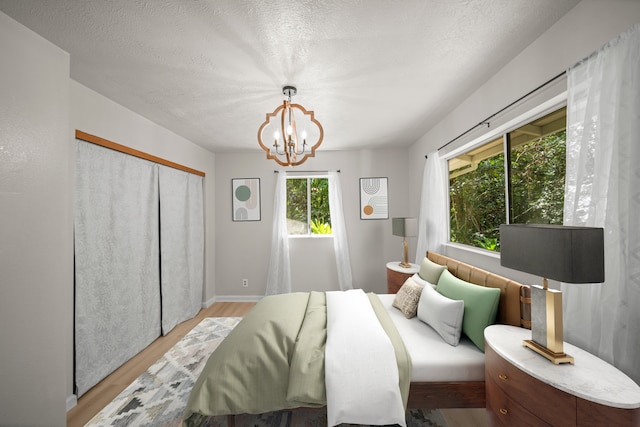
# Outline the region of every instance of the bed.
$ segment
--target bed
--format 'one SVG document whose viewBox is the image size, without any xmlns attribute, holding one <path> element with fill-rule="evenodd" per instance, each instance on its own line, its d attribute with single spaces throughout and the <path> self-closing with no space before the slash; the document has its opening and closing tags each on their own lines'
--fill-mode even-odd
<svg viewBox="0 0 640 427">
<path fill-rule="evenodd" d="M 483 339 L 476 336 L 471 341 L 463 333 L 458 346 L 449 346 L 424 322 L 416 318 L 406 318 L 395 306 L 398 295 L 357 295 L 359 300 L 367 298 L 380 323 L 361 319 L 362 315 L 355 316 L 347 310 L 346 318 L 336 321 L 333 301 L 347 293 L 355 297 L 356 292 L 300 293 L 263 298 L 215 351 L 193 389 L 185 413 L 185 426 L 198 425 L 208 416 L 266 412 L 299 407 L 327 407 L 327 411 L 338 411 L 333 387 L 329 393 L 330 376 L 334 369 L 340 369 L 343 363 L 335 363 L 332 359 L 338 338 L 327 338 L 338 334 L 341 328 L 333 325 L 356 323 L 358 328 L 382 327 L 390 339 L 397 364 L 392 369 L 366 368 L 376 371 L 375 379 L 386 376 L 386 371 L 393 372 L 396 389 L 398 384 L 402 411 L 406 408 L 462 408 L 485 407 L 485 397 Z M 496 295 L 494 322 L 530 328 L 530 299 L 528 287 L 511 280 L 433 252 L 427 252 L 425 263 L 446 267 L 442 273 L 472 289 Z M 445 352 L 445 356 L 433 357 L 427 363 L 436 364 L 436 369 L 423 369 L 419 358 L 428 359 L 438 346 Z M 362 341 L 348 351 L 362 350 L 360 361 L 347 370 L 358 369 L 364 364 L 367 342 Z M 332 374 L 345 388 L 343 374 Z M 377 342 L 374 359 L 378 359 L 382 345 Z M 329 419 L 346 421 L 329 413 Z M 423 342 L 431 334 L 429 345 Z M 360 374 L 364 381 L 370 376 Z M 350 307 L 352 300 L 347 301 L 346 307 Z M 366 397 L 373 402 L 376 397 Z M 327 367 L 326 378 L 324 368 L 325 362 Z M 391 420 L 385 424 L 397 424 Z"/>
<path fill-rule="evenodd" d="M 531 329 L 531 305 L 530 288 L 517 282 L 437 253 L 429 251 L 425 256 L 430 260 L 438 264 L 446 266 L 448 271 L 455 276 L 470 283 L 481 286 L 500 289 L 500 301 L 497 314 L 496 323 L 516 326 Z M 447 381 L 411 382 L 408 406 L 410 408 L 485 408 L 485 388 L 484 379 L 475 381 Z"/>
</svg>

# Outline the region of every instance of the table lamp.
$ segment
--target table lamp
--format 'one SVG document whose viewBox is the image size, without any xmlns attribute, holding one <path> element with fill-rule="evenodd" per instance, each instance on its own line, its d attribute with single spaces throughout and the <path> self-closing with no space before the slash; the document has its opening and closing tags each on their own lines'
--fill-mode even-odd
<svg viewBox="0 0 640 427">
<path fill-rule="evenodd" d="M 574 363 L 574 358 L 563 352 L 562 292 L 548 288 L 548 278 L 566 283 L 604 283 L 604 230 L 600 228 L 529 224 L 502 224 L 500 230 L 501 266 L 544 277 L 542 286 L 531 286 L 531 322 L 532 339 L 523 341 L 523 345 L 537 352 L 555 364 L 566 363 Z"/>
<path fill-rule="evenodd" d="M 417 220 L 414 218 L 392 218 L 392 235 L 403 237 L 403 251 L 404 257 L 403 261 L 398 264 L 402 267 L 407 268 L 411 266 L 408 261 L 408 245 L 406 237 L 412 237 L 417 235 Z"/>
</svg>

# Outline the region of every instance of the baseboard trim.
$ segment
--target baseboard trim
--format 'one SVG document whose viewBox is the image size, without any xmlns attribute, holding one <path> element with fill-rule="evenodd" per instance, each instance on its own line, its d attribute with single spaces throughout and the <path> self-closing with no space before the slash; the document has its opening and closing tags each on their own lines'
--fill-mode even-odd
<svg viewBox="0 0 640 427">
<path fill-rule="evenodd" d="M 68 396 L 66 400 L 66 410 L 67 412 L 73 408 L 77 405 L 77 397 L 75 394 L 71 394 L 73 395 Z"/>
<path fill-rule="evenodd" d="M 216 302 L 257 302 L 263 298 L 263 295 L 227 295 L 225 296 L 217 296 L 215 299 Z"/>
<path fill-rule="evenodd" d="M 230 295 L 226 296 L 217 296 L 210 299 L 202 303 L 202 309 L 208 308 L 216 302 L 257 302 L 263 298 L 263 295 Z"/>
<path fill-rule="evenodd" d="M 209 307 L 215 303 L 217 299 L 216 298 L 215 296 L 208 300 L 203 302 L 201 308 L 204 309 Z"/>
</svg>

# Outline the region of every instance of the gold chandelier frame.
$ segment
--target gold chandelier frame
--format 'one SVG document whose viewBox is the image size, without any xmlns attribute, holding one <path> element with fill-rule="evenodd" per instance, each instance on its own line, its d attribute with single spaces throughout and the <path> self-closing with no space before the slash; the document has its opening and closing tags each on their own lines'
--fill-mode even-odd
<svg viewBox="0 0 640 427">
<path fill-rule="evenodd" d="M 272 159 L 282 166 L 297 166 L 303 163 L 310 157 L 315 157 L 315 151 L 322 143 L 324 136 L 324 131 L 322 126 L 315 116 L 314 111 L 305 109 L 302 105 L 291 103 L 291 97 L 297 93 L 296 87 L 292 86 L 283 86 L 283 94 L 288 98 L 271 113 L 266 114 L 265 122 L 263 122 L 258 131 L 258 141 L 260 146 L 267 153 L 267 159 Z M 304 116 L 308 116 L 309 120 L 317 126 L 319 133 L 318 140 L 311 146 L 309 151 L 306 151 L 307 142 L 306 137 L 302 137 L 303 141 L 301 149 L 300 147 L 294 112 L 296 110 L 300 111 Z M 262 134 L 264 130 L 271 122 L 271 118 L 276 118 L 280 113 L 280 135 L 282 135 L 282 144 L 279 143 L 279 134 L 274 137 L 273 149 L 265 144 L 263 140 Z M 277 150 L 282 147 L 283 152 L 281 153 Z M 299 155 L 303 155 L 301 159 L 297 159 Z M 288 127 L 291 128 L 289 133 Z"/>
</svg>

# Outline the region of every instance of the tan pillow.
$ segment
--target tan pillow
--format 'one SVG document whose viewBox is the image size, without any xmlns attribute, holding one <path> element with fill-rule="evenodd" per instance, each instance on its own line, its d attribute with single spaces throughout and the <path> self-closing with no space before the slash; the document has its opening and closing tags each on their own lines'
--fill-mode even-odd
<svg viewBox="0 0 640 427">
<path fill-rule="evenodd" d="M 406 318 L 410 318 L 415 317 L 417 313 L 418 303 L 424 287 L 416 283 L 409 277 L 404 283 L 397 293 L 395 297 L 392 305 L 400 310 Z"/>
</svg>

